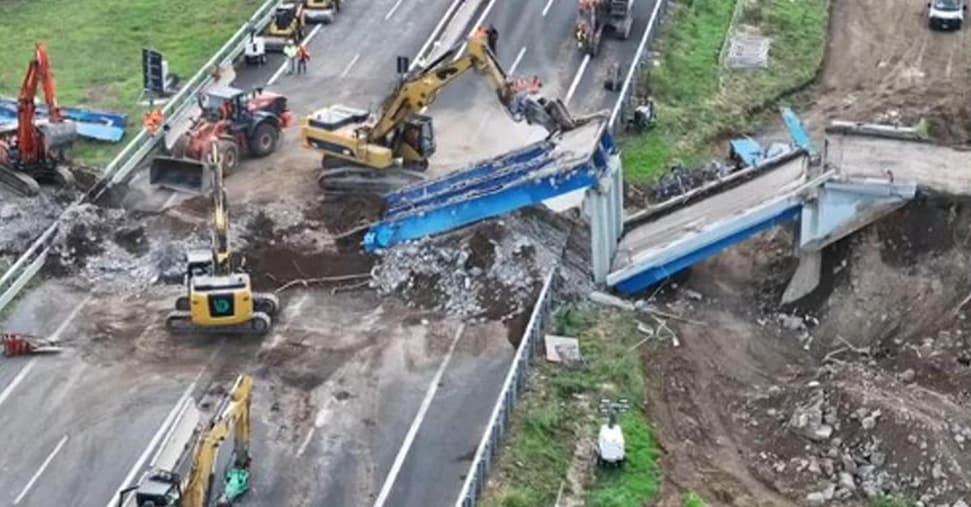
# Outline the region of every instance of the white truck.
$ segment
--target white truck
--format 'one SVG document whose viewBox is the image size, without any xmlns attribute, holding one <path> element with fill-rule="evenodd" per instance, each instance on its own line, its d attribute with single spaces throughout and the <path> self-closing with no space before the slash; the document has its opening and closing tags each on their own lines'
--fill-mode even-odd
<svg viewBox="0 0 971 507">
<path fill-rule="evenodd" d="M 963 27 L 964 16 L 967 6 L 964 0 L 932 0 L 927 4 L 928 10 L 928 22 L 929 28 L 937 30 L 959 30 Z"/>
</svg>

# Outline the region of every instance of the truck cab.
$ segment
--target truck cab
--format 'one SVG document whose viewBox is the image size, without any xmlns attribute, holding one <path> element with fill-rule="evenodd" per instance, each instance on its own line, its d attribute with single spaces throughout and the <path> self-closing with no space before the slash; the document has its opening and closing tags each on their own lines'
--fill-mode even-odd
<svg viewBox="0 0 971 507">
<path fill-rule="evenodd" d="M 963 27 L 964 16 L 967 6 L 964 0 L 931 0 L 928 4 L 928 24 L 931 29 L 938 30 L 959 30 Z"/>
</svg>

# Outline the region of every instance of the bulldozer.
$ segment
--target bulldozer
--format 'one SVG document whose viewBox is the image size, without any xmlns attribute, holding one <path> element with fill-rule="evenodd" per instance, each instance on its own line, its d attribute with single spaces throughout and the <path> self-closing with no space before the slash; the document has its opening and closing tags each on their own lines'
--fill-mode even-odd
<svg viewBox="0 0 971 507">
<path fill-rule="evenodd" d="M 241 375 L 235 382 L 215 419 L 203 430 L 197 431 L 191 451 L 184 454 L 176 465 L 176 469 L 188 464 L 188 474 L 183 478 L 176 470 L 152 469 L 140 484 L 126 488 L 119 492 L 117 507 L 123 507 L 133 491 L 136 507 L 207 507 L 211 505 L 230 507 L 249 491 L 250 469 L 252 459 L 249 451 L 250 443 L 250 416 L 253 379 L 248 375 Z M 234 438 L 232 457 L 224 476 L 221 491 L 218 495 L 214 493 L 213 477 L 221 444 L 231 434 Z"/>
<path fill-rule="evenodd" d="M 170 156 L 158 156 L 153 159 L 150 169 L 150 183 L 174 190 L 192 192 L 204 187 L 202 159 L 211 145 L 215 144 L 220 152 L 224 173 L 228 174 L 237 167 L 243 154 L 252 157 L 265 157 L 275 151 L 283 129 L 289 126 L 292 121 L 292 114 L 288 109 L 286 97 L 259 89 L 249 93 L 228 86 L 213 87 L 199 97 L 200 117 L 196 119 L 190 129 L 176 140 L 170 150 Z"/>
<path fill-rule="evenodd" d="M 485 76 L 495 90 L 497 97 L 514 120 L 542 126 L 552 135 L 575 128 L 584 121 L 573 118 L 560 99 L 551 100 L 538 94 L 539 80 L 512 79 L 507 76 L 488 44 L 487 30 L 479 27 L 464 44 L 458 44 L 427 65 L 410 70 L 406 57 L 398 58 L 401 77 L 392 93 L 384 100 L 379 114 L 374 118 L 368 111 L 338 104 L 314 112 L 302 121 L 301 137 L 305 146 L 322 152 L 322 171 L 317 181 L 325 193 L 385 193 L 419 180 L 436 148 L 431 117 L 420 113 L 434 102 L 442 89 L 470 70 Z"/>
<path fill-rule="evenodd" d="M 577 27 L 575 32 L 578 48 L 585 54 L 595 58 L 599 53 L 601 41 L 605 32 L 609 29 L 619 40 L 626 40 L 629 36 L 633 24 L 632 9 L 633 0 L 579 0 L 577 14 Z"/>
<path fill-rule="evenodd" d="M 303 2 L 286 2 L 278 5 L 270 21 L 264 30 L 262 36 L 265 42 L 266 51 L 281 52 L 289 39 L 299 41 L 304 38 L 303 13 Z"/>
<path fill-rule="evenodd" d="M 172 333 L 193 333 L 262 335 L 267 333 L 280 306 L 276 295 L 256 293 L 252 290 L 250 276 L 234 268 L 230 247 L 229 218 L 226 194 L 223 187 L 221 154 L 217 146 L 213 143 L 205 168 L 211 176 L 211 183 L 207 186 L 212 200 L 211 221 L 211 248 L 207 250 L 192 250 L 186 253 L 186 272 L 183 277 L 186 294 L 177 298 L 174 311 L 169 313 L 165 322 L 166 328 Z"/>
</svg>

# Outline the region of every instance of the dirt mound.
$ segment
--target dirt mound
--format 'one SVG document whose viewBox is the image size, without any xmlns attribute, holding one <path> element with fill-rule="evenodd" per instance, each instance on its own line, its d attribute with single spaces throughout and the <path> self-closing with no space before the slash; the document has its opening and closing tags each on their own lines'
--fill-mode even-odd
<svg viewBox="0 0 971 507">
<path fill-rule="evenodd" d="M 685 285 L 702 296 L 683 297 L 675 291 L 668 310 L 688 316 L 706 325 L 678 324 L 681 347 L 660 346 L 644 355 L 653 378 L 649 411 L 656 416 L 667 476 L 661 505 L 677 505 L 679 490 L 694 489 L 718 504 L 771 505 L 866 505 L 877 495 L 890 494 L 919 499 L 926 505 L 948 505 L 971 496 L 971 460 L 963 446 L 971 444 L 971 332 L 966 299 L 971 289 L 971 252 L 966 248 L 971 221 L 967 203 L 937 198 L 918 201 L 834 246 L 824 266 L 824 288 L 796 306 L 781 308 L 762 293 L 778 294 L 795 265 L 788 256 L 789 234 L 773 231 L 697 267 Z"/>
<path fill-rule="evenodd" d="M 941 33 L 927 29 L 926 3 L 903 0 L 833 0 L 827 53 L 819 85 L 814 93 L 816 102 L 815 112 L 825 117 L 864 121 L 895 120 L 905 123 L 914 123 L 921 118 L 927 118 L 932 135 L 940 142 L 962 144 L 971 143 L 971 108 L 966 84 L 971 76 L 971 61 L 966 56 L 971 48 L 971 40 L 963 33 Z"/>
<path fill-rule="evenodd" d="M 373 194 L 355 194 L 339 196 L 328 196 L 320 199 L 315 207 L 311 207 L 304 211 L 305 218 L 322 223 L 331 234 L 339 235 L 354 230 L 378 220 L 385 208 L 385 203 L 380 196 Z"/>
</svg>

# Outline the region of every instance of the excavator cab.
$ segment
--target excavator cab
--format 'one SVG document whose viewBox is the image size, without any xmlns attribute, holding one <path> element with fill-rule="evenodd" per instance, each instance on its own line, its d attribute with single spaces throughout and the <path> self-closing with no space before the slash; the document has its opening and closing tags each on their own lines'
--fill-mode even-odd
<svg viewBox="0 0 971 507">
<path fill-rule="evenodd" d="M 152 471 L 146 480 L 138 486 L 135 495 L 136 506 L 141 507 L 149 506 L 156 507 L 172 507 L 181 505 L 181 477 L 176 473 L 164 470 L 157 469 Z M 123 505 L 123 497 L 119 504 Z"/>
<path fill-rule="evenodd" d="M 429 158 L 435 153 L 436 147 L 432 121 L 432 117 L 425 115 L 415 114 L 406 119 L 398 135 L 396 152 L 400 153 L 405 163 L 411 165 L 416 164 L 422 168 L 426 166 Z"/>
</svg>

